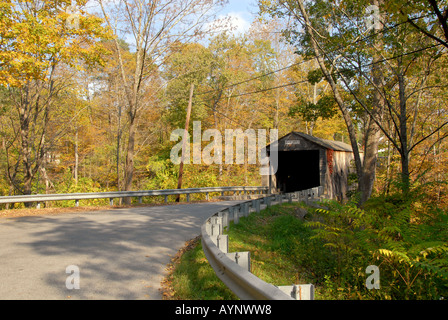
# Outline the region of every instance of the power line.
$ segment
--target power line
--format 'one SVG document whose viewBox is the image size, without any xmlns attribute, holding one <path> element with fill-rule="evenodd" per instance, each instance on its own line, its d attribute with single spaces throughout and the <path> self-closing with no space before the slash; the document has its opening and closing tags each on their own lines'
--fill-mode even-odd
<svg viewBox="0 0 448 320">
<path fill-rule="evenodd" d="M 227 88 L 229 88 L 248 82 L 270 75 L 315 59 L 320 56 L 324 56 L 349 47 L 350 46 L 373 37 L 378 34 L 382 33 L 395 28 L 412 20 L 420 19 L 429 16 L 430 14 L 424 16 L 413 18 L 396 24 L 390 27 L 386 28 L 355 41 L 342 48 L 333 50 L 328 53 L 323 52 L 321 55 L 289 65 L 280 69 L 276 70 L 232 84 L 231 84 L 220 89 L 211 90 L 206 92 L 199 93 L 196 95 L 201 95 L 213 92 L 221 91 Z M 424 51 L 441 45 L 441 43 L 422 48 L 416 50 L 380 60 L 362 65 L 357 68 L 351 69 L 346 69 L 343 71 L 356 71 L 361 68 L 366 67 L 412 54 Z M 230 99 L 242 96 L 260 93 L 308 82 L 308 80 L 302 80 L 273 87 L 238 94 L 229 96 L 228 99 Z M 239 125 L 243 124 L 211 107 L 207 105 L 206 106 L 218 114 Z M 329 76 L 339 75 L 341 71 L 335 71 Z"/>
<path fill-rule="evenodd" d="M 395 56 L 389 58 L 385 58 L 377 61 L 362 65 L 357 68 L 351 69 L 344 69 L 344 71 L 356 71 L 360 68 L 371 66 L 380 63 L 391 60 L 397 59 L 401 57 L 416 53 L 423 51 L 442 45 L 443 44 L 439 43 L 427 47 L 418 49 L 410 52 L 405 53 Z M 303 81 L 299 81 L 273 87 L 263 89 L 250 92 L 241 93 L 241 94 L 232 95 L 227 98 L 233 98 L 241 96 L 259 93 L 268 91 L 280 88 L 308 82 L 308 80 L 301 80 Z M 336 71 L 332 73 L 331 72 L 330 76 L 337 75 L 341 72 L 340 71 Z"/>
<path fill-rule="evenodd" d="M 443 44 L 439 43 L 426 47 L 422 48 L 409 52 L 398 55 L 380 60 L 374 62 L 359 66 L 358 68 L 350 69 L 346 69 L 343 71 L 358 71 L 358 69 L 387 61 L 395 59 L 412 54 L 424 51 L 441 45 Z M 247 95 L 255 94 L 272 90 L 280 88 L 286 87 L 308 82 L 308 80 L 302 80 L 294 82 L 273 87 L 263 89 L 234 95 L 229 96 L 228 99 L 230 99 L 242 96 Z M 212 110 L 218 114 L 235 123 L 243 127 L 244 125 L 232 118 L 224 114 L 208 105 L 204 105 L 208 108 Z M 340 75 L 341 71 L 336 71 L 329 74 L 331 76 Z"/>
<path fill-rule="evenodd" d="M 398 55 L 380 60 L 370 63 L 362 65 L 357 68 L 351 69 L 346 69 L 343 71 L 358 71 L 358 69 L 365 67 L 370 66 L 387 61 L 400 58 L 401 57 L 420 52 L 443 45 L 439 43 L 430 46 L 414 50 L 415 51 L 408 52 Z M 308 82 L 308 80 L 303 80 L 299 81 L 293 82 L 290 83 L 268 88 L 258 90 L 229 96 L 228 99 L 230 99 L 242 96 L 247 95 L 255 94 L 272 90 L 280 88 L 286 87 Z M 218 114 L 235 123 L 239 125 L 244 127 L 244 125 L 232 118 L 211 107 L 212 106 L 204 105 Z M 341 71 L 336 71 L 329 74 L 331 76 L 340 75 Z"/>
<path fill-rule="evenodd" d="M 215 89 L 204 92 L 197 93 L 194 95 L 202 95 L 214 92 L 221 91 L 225 89 L 233 87 L 252 81 L 268 76 L 272 74 L 277 73 L 295 66 L 301 65 L 302 64 L 313 60 L 319 57 L 325 56 L 340 50 L 345 49 L 360 42 L 364 41 L 377 35 L 385 32 L 395 28 L 401 25 L 406 23 L 410 23 L 411 21 L 427 17 L 434 14 L 428 14 L 423 16 L 417 17 L 400 22 L 390 27 L 385 28 L 380 31 L 371 34 L 363 38 L 355 40 L 353 42 L 335 49 L 329 52 L 324 52 L 320 55 L 309 59 L 300 61 L 276 70 L 268 72 L 264 74 L 257 76 L 235 83 L 225 86 L 220 89 Z M 278 86 L 280 87 L 289 86 L 289 85 Z M 291 83 L 290 85 L 297 84 L 295 83 Z M 245 95 L 244 93 L 240 95 Z"/>
</svg>

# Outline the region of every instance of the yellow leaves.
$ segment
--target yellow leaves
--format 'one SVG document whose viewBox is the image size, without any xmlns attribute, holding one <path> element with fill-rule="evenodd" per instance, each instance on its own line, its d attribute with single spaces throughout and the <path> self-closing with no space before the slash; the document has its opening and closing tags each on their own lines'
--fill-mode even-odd
<svg viewBox="0 0 448 320">
<path fill-rule="evenodd" d="M 425 249 L 420 252 L 420 255 L 422 255 L 423 259 L 426 259 L 428 255 L 433 254 L 431 253 L 438 254 L 448 252 L 448 245 L 444 244 L 439 244 L 437 245 L 432 246 L 434 247 L 429 247 Z"/>
<path fill-rule="evenodd" d="M 22 4 L 32 1 L 22 1 L 21 7 L 18 3 L 1 3 L 0 26 L 0 85 L 18 87 L 33 79 L 46 80 L 50 68 L 57 62 L 62 62 L 72 66 L 79 65 L 81 61 L 91 65 L 104 62 L 101 56 L 108 53 L 98 41 L 111 37 L 111 33 L 101 26 L 102 20 L 81 10 L 76 13 L 79 20 L 78 28 L 68 28 L 67 20 L 72 14 L 60 9 L 71 3 L 67 1 L 42 1 L 37 4 L 33 3 L 25 5 Z M 82 4 L 86 1 L 78 1 L 77 4 Z"/>
<path fill-rule="evenodd" d="M 386 249 L 378 249 L 377 251 L 379 256 L 385 257 L 398 262 L 399 263 L 405 263 L 413 265 L 411 260 L 405 253 L 394 250 L 394 251 Z"/>
</svg>

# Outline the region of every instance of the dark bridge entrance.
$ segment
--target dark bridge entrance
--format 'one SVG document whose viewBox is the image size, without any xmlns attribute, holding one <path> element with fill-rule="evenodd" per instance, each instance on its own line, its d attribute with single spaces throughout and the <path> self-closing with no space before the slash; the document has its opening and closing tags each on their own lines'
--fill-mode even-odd
<svg viewBox="0 0 448 320">
<path fill-rule="evenodd" d="M 304 150 L 300 151 L 278 151 L 278 169 L 276 174 L 277 188 L 283 192 L 291 192 L 298 191 L 320 186 L 319 155 L 319 150 Z"/>
<path fill-rule="evenodd" d="M 353 156 L 351 146 L 339 141 L 328 140 L 315 137 L 299 132 L 292 132 L 277 140 L 276 146 L 272 144 L 265 147 L 269 157 L 271 157 L 271 146 L 277 150 L 278 160 L 277 172 L 273 175 L 262 177 L 262 185 L 268 186 L 271 193 L 299 191 L 316 187 L 321 187 L 323 193 L 327 198 L 338 199 L 345 199 L 348 189 L 348 176 Z"/>
</svg>

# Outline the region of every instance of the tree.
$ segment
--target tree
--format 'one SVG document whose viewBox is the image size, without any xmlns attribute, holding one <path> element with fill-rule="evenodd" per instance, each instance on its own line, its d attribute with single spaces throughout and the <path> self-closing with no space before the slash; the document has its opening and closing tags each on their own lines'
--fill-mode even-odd
<svg viewBox="0 0 448 320">
<path fill-rule="evenodd" d="M 101 19 L 88 13 L 82 9 L 86 1 L 76 1 L 79 9 L 76 15 L 76 25 L 71 25 L 69 21 L 73 14 L 66 11 L 69 1 L 31 1 L 25 0 L 2 3 L 2 8 L 0 28 L 1 37 L 0 54 L 1 59 L 0 84 L 6 88 L 9 94 L 7 105 L 11 108 L 9 115 L 14 131 L 9 140 L 3 145 L 8 163 L 7 168 L 8 179 L 15 190 L 23 194 L 32 194 L 32 181 L 44 164 L 47 151 L 57 137 L 48 135 L 52 122 L 52 114 L 55 108 L 55 100 L 59 94 L 72 84 L 69 78 L 62 75 L 59 71 L 65 66 L 70 70 L 80 69 L 104 62 L 103 58 L 106 52 L 99 40 L 109 37 L 107 30 L 101 26 Z"/>
<path fill-rule="evenodd" d="M 412 149 L 444 128 L 445 121 L 417 141 L 415 135 L 415 122 L 409 123 L 410 118 L 416 119 L 419 109 L 420 101 L 415 107 L 409 108 L 410 97 L 421 91 L 427 92 L 427 79 L 432 70 L 431 64 L 440 57 L 440 50 L 428 44 L 424 37 L 415 30 L 409 30 L 408 21 L 396 21 L 400 17 L 394 5 L 381 1 L 342 1 L 337 4 L 317 0 L 308 2 L 298 1 L 279 1 L 272 3 L 268 1 L 261 1 L 261 6 L 264 11 L 280 17 L 288 16 L 294 24 L 285 29 L 285 36 L 293 43 L 297 44 L 298 50 L 306 57 L 312 57 L 317 60 L 321 73 L 331 88 L 335 99 L 344 118 L 354 154 L 362 204 L 371 196 L 375 179 L 380 137 L 384 135 L 400 153 L 402 189 L 405 194 L 409 189 L 409 157 Z M 372 17 L 377 21 L 366 25 L 367 8 L 376 8 L 378 13 Z M 364 118 L 364 122 L 361 139 L 357 136 L 359 129 L 355 123 Z M 362 162 L 357 141 L 362 141 L 364 149 Z M 420 81 L 414 82 L 414 71 L 423 76 Z M 385 125 L 385 118 L 391 124 L 392 133 Z M 309 104 L 304 111 L 311 111 L 313 105 Z M 412 89 L 408 87 L 410 83 L 418 85 Z M 424 12 L 412 11 L 422 16 Z M 408 134 L 411 128 L 412 137 Z"/>
<path fill-rule="evenodd" d="M 49 1 L 9 0 L 0 3 L 0 85 L 11 87 L 20 87 L 32 80 L 42 80 L 46 81 L 51 77 L 56 64 L 60 62 L 79 67 L 81 61 L 87 65 L 104 62 L 103 57 L 106 52 L 98 40 L 107 36 L 107 31 L 101 26 L 102 20 L 94 15 L 89 14 L 83 9 L 87 0 L 75 0 L 78 11 L 73 13 L 68 9 L 72 2 L 68 0 Z M 71 20 L 76 17 L 76 24 Z"/>
<path fill-rule="evenodd" d="M 115 47 L 120 67 L 120 75 L 125 91 L 126 105 L 125 112 L 129 123 L 125 165 L 124 190 L 128 191 L 132 189 L 132 185 L 134 174 L 134 162 L 136 138 L 136 125 L 141 111 L 150 106 L 145 103 L 144 92 L 148 93 L 151 88 L 152 78 L 158 73 L 158 65 L 163 61 L 173 44 L 184 41 L 189 38 L 198 36 L 201 32 L 201 28 L 210 16 L 210 12 L 216 4 L 206 0 L 189 0 L 179 3 L 173 0 L 139 1 L 126 0 L 119 3 L 114 14 L 116 18 L 121 14 L 124 21 L 112 21 L 110 14 L 106 13 L 107 9 L 102 0 L 99 1 L 103 15 L 109 26 L 115 30 Z M 132 45 L 135 46 L 134 64 L 129 74 L 125 69 L 117 36 L 122 26 L 133 39 Z M 152 92 L 158 92 L 158 88 L 153 88 Z"/>
<path fill-rule="evenodd" d="M 425 1 L 392 1 L 388 4 L 391 10 L 397 10 L 399 14 L 409 23 L 420 32 L 426 36 L 434 40 L 438 43 L 448 48 L 448 4 L 446 1 L 429 0 Z"/>
<path fill-rule="evenodd" d="M 291 29 L 287 30 L 288 36 L 293 43 L 299 40 L 303 47 L 306 54 L 314 56 L 325 78 L 333 92 L 334 98 L 338 105 L 346 124 L 354 156 L 356 170 L 358 177 L 358 188 L 361 194 L 360 204 L 364 203 L 370 196 L 372 189 L 376 164 L 377 150 L 378 130 L 372 128 L 377 124 L 373 121 L 368 125 L 373 129 L 366 132 L 365 139 L 364 159 L 362 161 L 358 143 L 356 129 L 354 125 L 351 112 L 341 92 L 342 88 L 338 84 L 333 74 L 333 69 L 337 73 L 343 71 L 335 64 L 341 54 L 333 51 L 333 55 L 328 54 L 331 48 L 337 47 L 336 41 L 346 43 L 348 37 L 353 38 L 353 34 L 348 34 L 341 25 L 340 33 L 335 31 L 335 35 L 331 35 L 332 30 L 327 27 L 330 22 L 334 23 L 337 22 L 343 24 L 342 14 L 334 14 L 335 20 L 331 15 L 322 15 L 323 11 L 327 10 L 334 13 L 331 5 L 325 2 L 317 1 L 309 3 L 307 8 L 302 0 L 295 1 L 279 1 L 274 4 L 268 5 L 262 1 L 263 10 L 277 16 L 282 16 L 286 15 L 294 19 L 295 26 L 302 25 L 304 32 L 302 34 Z M 378 104 L 372 108 L 381 109 L 381 105 Z"/>
</svg>

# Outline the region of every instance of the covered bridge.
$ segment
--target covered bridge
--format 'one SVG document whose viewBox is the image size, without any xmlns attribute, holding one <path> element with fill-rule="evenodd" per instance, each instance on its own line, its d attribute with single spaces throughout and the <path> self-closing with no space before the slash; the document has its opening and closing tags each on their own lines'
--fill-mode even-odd
<svg viewBox="0 0 448 320">
<path fill-rule="evenodd" d="M 276 173 L 270 176 L 263 176 L 262 186 L 269 186 L 272 193 L 281 192 L 279 193 L 298 191 L 316 187 L 322 187 L 324 196 L 328 198 L 339 199 L 344 199 L 349 189 L 348 182 L 348 176 L 350 172 L 354 171 L 354 166 L 350 164 L 354 157 L 351 146 L 345 143 L 341 142 L 322 139 L 299 132 L 291 132 L 278 140 L 278 165 Z M 271 144 L 266 147 L 267 155 L 271 157 Z"/>
</svg>

